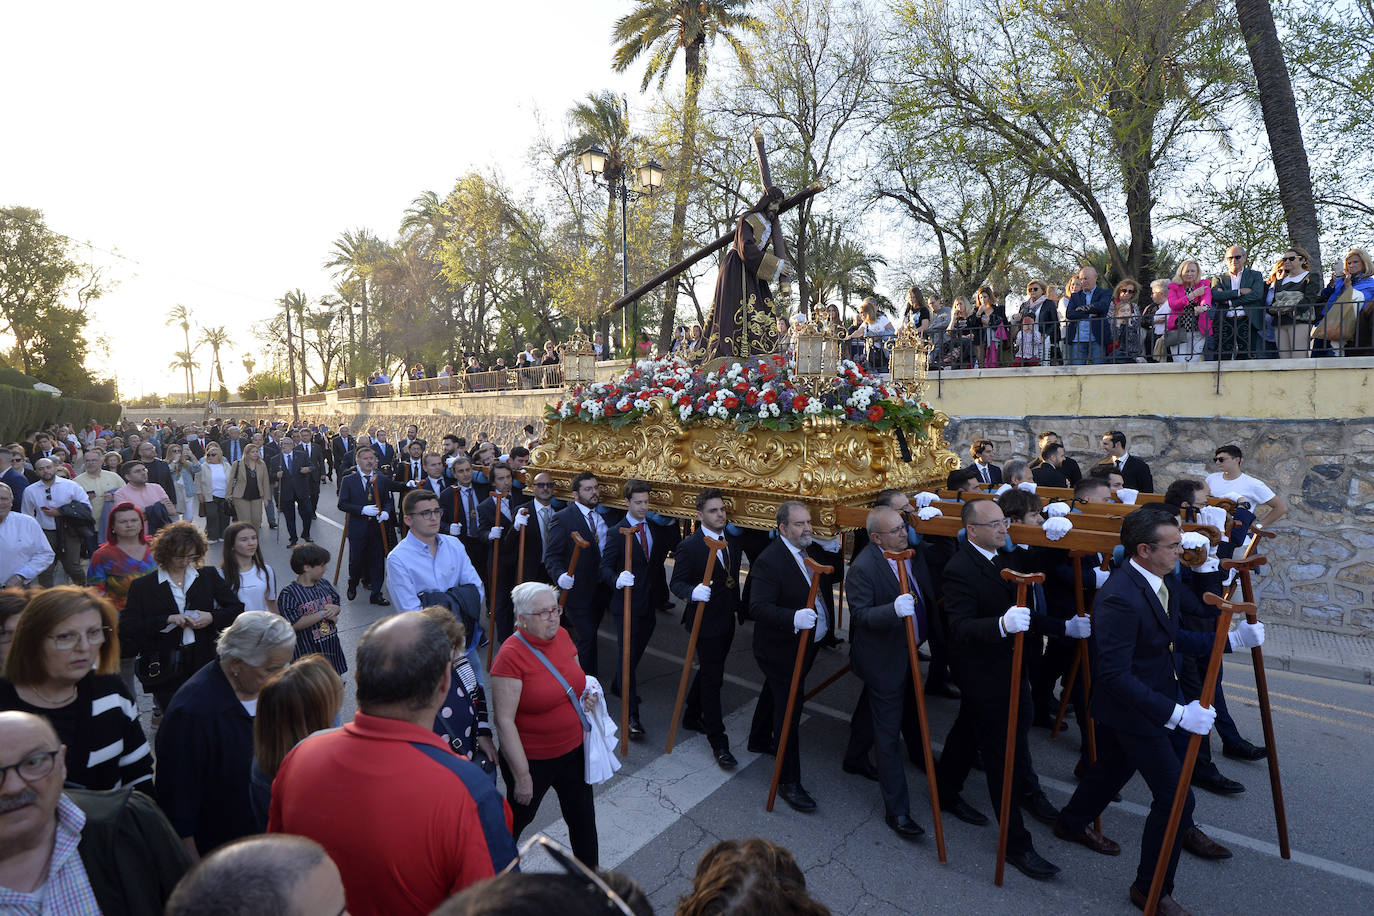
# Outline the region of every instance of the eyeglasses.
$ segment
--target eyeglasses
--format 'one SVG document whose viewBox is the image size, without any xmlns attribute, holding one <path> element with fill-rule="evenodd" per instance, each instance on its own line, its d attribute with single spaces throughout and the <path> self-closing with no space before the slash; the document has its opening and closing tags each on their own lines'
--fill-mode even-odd
<svg viewBox="0 0 1374 916">
<path fill-rule="evenodd" d="M 187 554 L 177 555 L 169 558 L 174 561 L 191 562 L 196 562 L 202 558 L 201 554 L 196 553 L 194 554 Z"/>
<path fill-rule="evenodd" d="M 550 482 L 536 482 L 532 485 L 536 488 L 545 489 L 550 489 L 555 485 Z"/>
<path fill-rule="evenodd" d="M 93 647 L 104 644 L 108 638 L 111 631 L 109 627 L 104 626 L 90 629 L 83 632 L 68 631 L 46 637 L 52 641 L 58 650 L 66 651 L 75 648 L 83 637 L 88 646 Z"/>
<path fill-rule="evenodd" d="M 1212 460 L 1216 463 L 1222 463 L 1227 460 L 1225 456 L 1217 456 Z"/>
<path fill-rule="evenodd" d="M 1168 552 L 1181 553 L 1183 549 L 1180 540 L 1169 543 L 1160 543 L 1150 544 L 1151 548 Z"/>
<path fill-rule="evenodd" d="M 1000 528 L 1008 528 L 1011 523 L 1010 519 L 1004 518 L 999 520 L 991 522 L 979 522 L 967 523 L 966 527 L 977 527 L 982 526 Z"/>
<path fill-rule="evenodd" d="M 1301 260 L 1300 256 L 1295 254 L 1293 255 L 1287 255 L 1282 258 L 1283 261 L 1296 261 Z"/>
<path fill-rule="evenodd" d="M 34 753 L 15 764 L 7 766 L 0 766 L 0 786 L 6 781 L 10 770 L 16 771 L 22 781 L 29 783 L 37 782 L 50 774 L 54 769 L 56 757 L 60 751 L 53 750 Z"/>
<path fill-rule="evenodd" d="M 513 872 L 535 847 L 539 847 L 551 857 L 569 876 L 581 879 L 587 884 L 587 892 L 604 897 L 607 909 L 614 909 L 626 916 L 636 916 L 626 902 L 594 871 L 577 859 L 569 849 L 541 833 L 535 835 L 519 847 L 517 857 L 502 870 L 502 875 Z"/>
<path fill-rule="evenodd" d="M 1244 260 L 1245 256 L 1243 255 L 1228 255 L 1224 258 L 1229 261 L 1236 260 Z"/>
<path fill-rule="evenodd" d="M 549 620 L 556 619 L 562 615 L 563 611 L 559 606 L 552 609 L 541 611 L 532 611 L 522 616 L 536 617 L 542 619 Z"/>
<path fill-rule="evenodd" d="M 441 517 L 443 511 L 438 508 L 408 513 L 406 517 L 419 518 L 429 520 Z"/>
</svg>

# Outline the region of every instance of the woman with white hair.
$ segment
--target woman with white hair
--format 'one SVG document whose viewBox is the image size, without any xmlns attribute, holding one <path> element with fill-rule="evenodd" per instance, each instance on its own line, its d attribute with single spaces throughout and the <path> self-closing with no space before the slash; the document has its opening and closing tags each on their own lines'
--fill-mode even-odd
<svg viewBox="0 0 1374 916">
<path fill-rule="evenodd" d="M 1203 359 L 1205 339 L 1212 334 L 1209 312 L 1212 303 L 1210 284 L 1203 278 L 1199 262 L 1194 259 L 1185 259 L 1179 264 L 1174 280 L 1168 287 L 1168 303 L 1171 311 L 1166 320 L 1166 344 L 1175 362 L 1194 362 Z"/>
<path fill-rule="evenodd" d="M 291 662 L 296 642 L 295 632 L 284 618 L 266 611 L 249 611 L 239 614 L 216 640 L 217 656 L 194 674 L 177 692 L 166 709 L 156 742 L 158 802 L 191 854 L 200 856 L 227 842 L 260 831 L 251 807 L 249 784 L 254 753 L 253 724 L 259 692 L 265 682 Z"/>
</svg>

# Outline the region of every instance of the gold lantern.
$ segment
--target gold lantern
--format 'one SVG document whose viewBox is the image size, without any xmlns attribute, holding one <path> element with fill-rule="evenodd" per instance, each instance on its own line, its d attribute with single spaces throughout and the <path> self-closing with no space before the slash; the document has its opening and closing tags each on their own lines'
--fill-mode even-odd
<svg viewBox="0 0 1374 916">
<path fill-rule="evenodd" d="M 795 362 L 795 373 L 805 381 L 814 384 L 833 380 L 838 373 L 840 358 L 840 345 L 839 332 L 822 312 L 813 316 L 813 320 L 800 322 L 794 330 Z"/>
<path fill-rule="evenodd" d="M 594 348 L 592 343 L 582 330 L 579 323 L 570 338 L 564 345 L 562 357 L 564 379 L 566 388 L 570 391 L 595 381 L 595 373 L 596 357 Z"/>
<path fill-rule="evenodd" d="M 889 369 L 892 380 L 913 396 L 923 398 L 925 394 L 925 387 L 931 343 L 928 337 L 918 334 L 910 324 L 904 323 L 894 338 L 890 352 Z"/>
</svg>

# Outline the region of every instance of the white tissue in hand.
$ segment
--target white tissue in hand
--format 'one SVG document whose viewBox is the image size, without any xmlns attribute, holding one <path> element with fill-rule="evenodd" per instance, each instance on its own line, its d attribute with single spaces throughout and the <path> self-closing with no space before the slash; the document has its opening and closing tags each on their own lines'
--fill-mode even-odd
<svg viewBox="0 0 1374 916">
<path fill-rule="evenodd" d="M 1056 541 L 1064 537 L 1073 527 L 1072 523 L 1069 519 L 1059 516 L 1047 520 L 1041 528 L 1051 541 Z"/>
<path fill-rule="evenodd" d="M 1061 502 L 1052 502 L 1044 507 L 1044 514 L 1051 518 L 1058 518 L 1069 514 L 1070 510 L 1069 506 L 1065 503 Z"/>
<path fill-rule="evenodd" d="M 932 506 L 927 506 L 919 509 L 917 513 L 920 520 L 925 521 L 935 518 L 941 517 L 943 514 L 940 509 Z"/>
</svg>

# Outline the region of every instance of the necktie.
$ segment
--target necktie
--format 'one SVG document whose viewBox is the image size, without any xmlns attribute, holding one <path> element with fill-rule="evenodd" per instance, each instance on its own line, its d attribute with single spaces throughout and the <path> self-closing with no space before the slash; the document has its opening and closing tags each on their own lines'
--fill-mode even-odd
<svg viewBox="0 0 1374 916">
<path fill-rule="evenodd" d="M 551 506 L 540 506 L 537 512 L 540 525 L 541 541 L 546 541 L 548 528 L 552 511 Z"/>
<path fill-rule="evenodd" d="M 419 462 L 417 461 L 412 461 L 412 478 L 417 480 L 421 478 Z"/>
<path fill-rule="evenodd" d="M 987 466 L 985 465 L 980 466 L 980 471 L 982 482 L 986 483 L 990 483 L 990 473 Z"/>
<path fill-rule="evenodd" d="M 828 624 L 824 599 L 818 590 L 814 605 L 814 609 L 817 615 L 817 621 L 813 633 L 813 641 L 821 641 L 828 631 Z M 804 576 L 809 586 L 812 582 L 813 572 L 805 563 L 806 556 L 804 552 L 794 551 L 794 556 L 801 567 Z"/>
<path fill-rule="evenodd" d="M 1161 581 L 1157 594 L 1167 617 L 1169 613 L 1169 599 L 1170 595 L 1167 585 Z"/>
<path fill-rule="evenodd" d="M 647 561 L 649 555 L 649 545 L 645 528 L 645 523 L 641 523 L 635 526 L 636 531 L 641 549 Z"/>
</svg>

